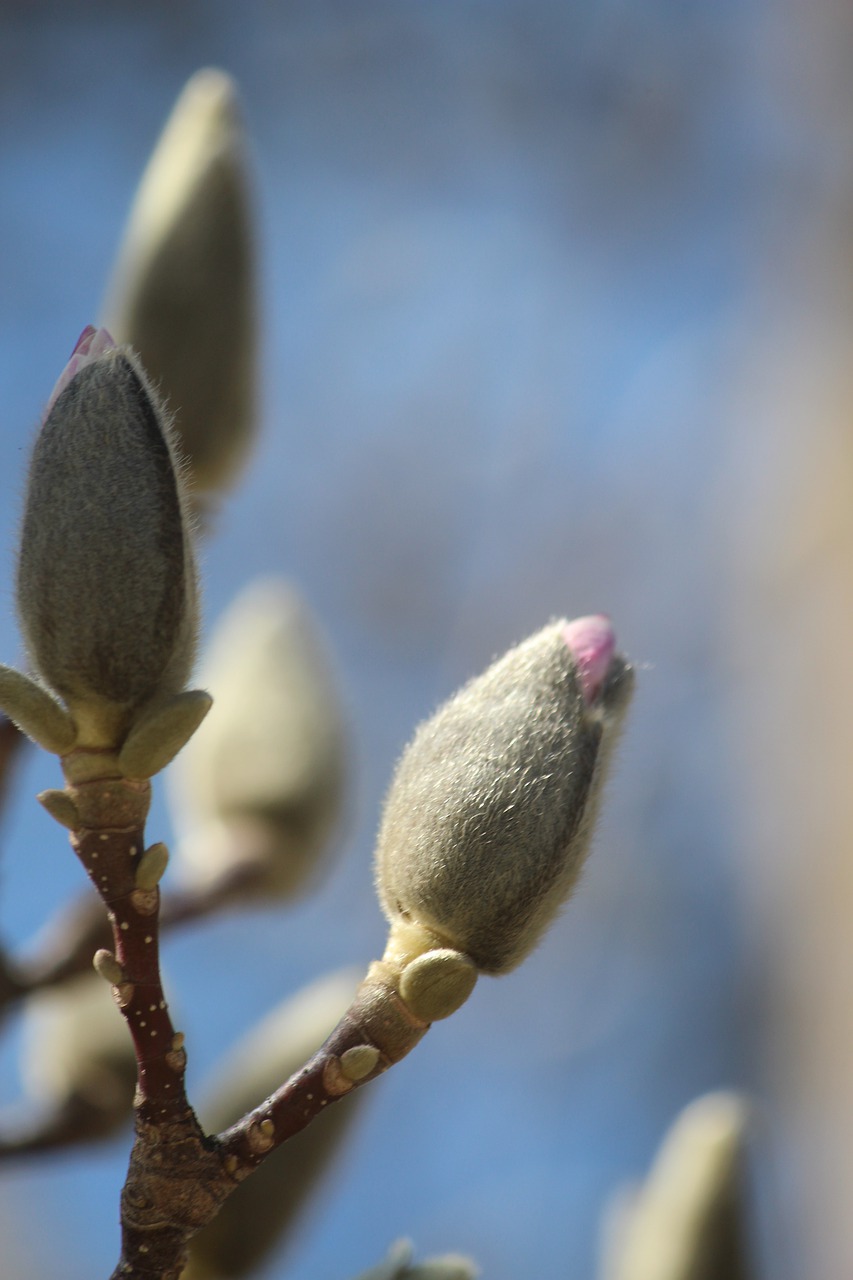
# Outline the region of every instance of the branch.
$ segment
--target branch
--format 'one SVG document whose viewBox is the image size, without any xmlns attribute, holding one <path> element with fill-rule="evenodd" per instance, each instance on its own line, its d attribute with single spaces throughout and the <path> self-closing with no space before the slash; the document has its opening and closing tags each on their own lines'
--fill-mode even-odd
<svg viewBox="0 0 853 1280">
<path fill-rule="evenodd" d="M 416 1015 L 401 999 L 385 962 L 374 962 L 348 1011 L 317 1053 L 270 1098 L 217 1138 L 229 1173 L 238 1181 L 246 1177 L 270 1152 L 309 1124 L 323 1109 L 379 1075 L 408 1054 L 423 1037 L 431 1024 Z"/>
<path fill-rule="evenodd" d="M 67 795 L 78 817 L 70 841 L 108 911 L 115 950 L 98 952 L 96 966 L 113 984 L 114 997 L 130 1029 L 137 1058 L 138 1084 L 134 1106 L 136 1135 L 122 1199 L 122 1256 L 114 1275 L 117 1280 L 178 1280 L 185 1258 L 187 1240 L 192 1231 L 210 1219 L 229 1188 L 215 1145 L 206 1139 L 187 1100 L 184 1085 L 186 1059 L 182 1036 L 174 1030 L 163 991 L 158 961 L 159 889 L 149 886 L 151 858 L 145 859 L 144 824 L 150 802 L 150 783 L 121 777 L 111 754 L 76 750 L 63 758 Z"/>
</svg>

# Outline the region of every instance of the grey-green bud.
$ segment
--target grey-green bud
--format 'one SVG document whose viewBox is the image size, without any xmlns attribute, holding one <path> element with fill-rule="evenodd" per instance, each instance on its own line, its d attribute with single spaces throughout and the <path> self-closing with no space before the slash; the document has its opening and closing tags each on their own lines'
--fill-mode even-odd
<svg viewBox="0 0 853 1280">
<path fill-rule="evenodd" d="M 378 840 L 376 861 L 379 898 L 393 929 L 387 957 L 399 964 L 428 948 L 450 947 L 466 955 L 484 972 L 507 973 L 529 953 L 575 884 L 585 858 L 606 763 L 629 700 L 633 671 L 614 650 L 613 633 L 606 619 L 595 617 L 551 624 L 513 650 L 468 684 L 420 728 L 398 765 L 386 802 Z"/>
<path fill-rule="evenodd" d="M 119 341 L 132 345 L 175 416 L 175 429 L 191 470 L 195 496 L 231 484 L 247 453 L 255 429 L 256 335 L 254 257 L 244 143 L 234 84 L 224 72 L 206 68 L 190 79 L 176 104 L 141 180 L 119 254 L 106 311 L 106 325 Z"/>
<path fill-rule="evenodd" d="M 290 896 L 302 889 L 328 849 L 343 806 L 345 743 L 343 716 L 323 636 L 305 604 L 291 587 L 277 579 L 252 582 L 235 600 L 217 626 L 204 665 L 204 680 L 216 699 L 209 716 L 182 753 L 172 779 L 176 824 L 182 835 L 175 858 L 195 887 L 208 886 L 244 868 L 251 871 L 252 893 L 262 898 Z"/>
<path fill-rule="evenodd" d="M 197 626 L 196 577 L 181 482 L 161 407 L 131 352 L 114 346 L 107 333 L 85 330 L 54 392 L 33 451 L 21 539 L 17 581 L 18 610 L 30 661 L 43 682 L 65 701 L 80 731 L 80 745 L 115 745 L 124 734 L 136 710 L 155 698 L 165 698 L 183 688 L 193 662 Z"/>
<path fill-rule="evenodd" d="M 717 1092 L 697 1098 L 679 1114 L 665 1138 L 645 1182 L 626 1200 L 624 1196 L 616 1219 L 612 1214 L 603 1271 L 604 1280 L 710 1280 L 723 1276 L 730 1280 L 744 1280 L 754 1272 L 747 1253 L 742 1204 L 741 1169 L 748 1124 L 747 1100 L 735 1093 Z"/>
</svg>

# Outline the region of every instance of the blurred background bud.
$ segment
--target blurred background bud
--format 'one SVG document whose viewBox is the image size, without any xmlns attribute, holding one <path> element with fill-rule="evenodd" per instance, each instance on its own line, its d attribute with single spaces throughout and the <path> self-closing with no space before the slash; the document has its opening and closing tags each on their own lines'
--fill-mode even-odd
<svg viewBox="0 0 853 1280">
<path fill-rule="evenodd" d="M 400 1240 L 391 1246 L 387 1258 L 378 1266 L 361 1273 L 355 1280 L 475 1280 L 480 1271 L 471 1260 L 457 1255 L 446 1255 L 427 1260 L 419 1264 L 412 1264 L 413 1248 L 410 1241 Z"/>
<path fill-rule="evenodd" d="M 230 485 L 245 458 L 255 429 L 256 334 L 254 263 L 244 141 L 233 81 L 221 71 L 206 69 L 191 77 L 177 102 L 146 169 L 134 201 L 105 305 L 106 323 L 118 340 L 132 345 L 174 414 L 181 451 L 189 463 L 194 499 Z"/>
<path fill-rule="evenodd" d="M 195 653 L 197 614 L 195 570 L 180 481 L 160 406 L 139 366 L 126 350 L 113 346 L 108 334 L 88 328 L 81 337 L 58 384 L 33 451 L 23 521 L 17 579 L 18 612 L 29 657 L 40 678 L 66 701 L 85 743 L 112 746 L 121 739 L 136 707 L 181 690 L 189 674 Z"/>
<path fill-rule="evenodd" d="M 512 969 L 529 953 L 573 887 L 586 855 L 605 766 L 630 697 L 634 675 L 624 659 L 615 654 L 613 632 L 604 618 L 553 623 L 524 642 L 467 685 L 420 728 L 399 763 L 385 805 L 377 846 L 377 879 L 382 906 L 393 928 L 390 948 L 403 957 L 426 946 L 458 948 L 484 972 L 501 973 Z"/>
<path fill-rule="evenodd" d="M 276 1247 L 282 1244 L 332 1161 L 356 1113 L 363 1091 L 357 1091 L 316 1117 L 310 1125 L 268 1156 L 258 1169 L 232 1193 L 213 1222 L 192 1239 L 185 1280 L 224 1280 L 249 1274 Z M 325 976 L 279 1006 L 255 1027 L 224 1063 L 198 1112 L 207 1132 L 220 1133 L 269 1096 L 307 1061 L 330 1033 L 352 1002 L 361 974 L 351 969 Z"/>
<path fill-rule="evenodd" d="M 740 1177 L 747 1116 L 746 1102 L 735 1094 L 721 1092 L 705 1095 L 682 1110 L 666 1137 L 644 1184 L 632 1194 L 623 1196 L 607 1227 L 602 1280 L 749 1280 L 754 1273 L 747 1259 Z"/>
<path fill-rule="evenodd" d="M 299 891 L 314 872 L 339 821 L 343 804 L 345 751 L 343 715 L 322 636 L 309 611 L 293 589 L 278 579 L 256 581 L 237 597 L 216 628 L 204 666 L 203 681 L 215 698 L 211 712 L 178 760 L 170 788 L 181 838 L 174 861 L 191 885 L 202 888 L 226 881 L 254 897 L 288 897 Z"/>
<path fill-rule="evenodd" d="M 112 997 L 110 987 L 100 975 L 90 972 L 64 983 L 61 988 L 45 990 L 30 997 L 25 1007 L 22 1070 L 25 1087 L 37 1108 L 37 1119 L 30 1124 L 30 1147 L 49 1147 L 104 1138 L 128 1124 L 137 1076 L 135 1056 L 130 1034 Z"/>
</svg>

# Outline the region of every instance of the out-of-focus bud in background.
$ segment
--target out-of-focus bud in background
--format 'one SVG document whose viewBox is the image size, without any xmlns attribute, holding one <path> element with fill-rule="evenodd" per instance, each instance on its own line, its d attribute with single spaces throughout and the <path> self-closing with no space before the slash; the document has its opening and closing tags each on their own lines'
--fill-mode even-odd
<svg viewBox="0 0 853 1280">
<path fill-rule="evenodd" d="M 746 1280 L 754 1274 L 747 1260 L 741 1181 L 747 1114 L 746 1102 L 736 1094 L 719 1092 L 697 1099 L 680 1113 L 666 1137 L 645 1182 L 634 1193 L 622 1198 L 606 1225 L 602 1280 Z"/>
<path fill-rule="evenodd" d="M 108 984 L 96 973 L 86 973 L 58 987 L 30 996 L 25 1011 L 22 1071 L 25 1087 L 37 1109 L 36 1119 L 30 1122 L 32 1140 L 39 1132 L 44 1146 L 57 1146 L 67 1142 L 83 1142 L 107 1137 L 128 1124 L 137 1075 L 135 1055 L 129 1031 L 112 998 Z"/>
<path fill-rule="evenodd" d="M 510 971 L 530 952 L 573 888 L 586 856 L 606 765 L 630 698 L 634 673 L 616 652 L 613 633 L 606 619 L 593 617 L 551 624 L 509 652 L 469 684 L 420 727 L 398 765 L 386 802 L 377 846 L 376 867 L 380 901 L 393 930 L 386 959 L 401 962 L 432 948 L 455 948 L 482 971 L 496 974 Z"/>
<path fill-rule="evenodd" d="M 357 1099 L 366 1095 L 359 1090 L 316 1117 L 308 1127 L 270 1154 L 245 1182 L 241 1183 L 224 1204 L 215 1220 L 191 1240 L 190 1261 L 184 1280 L 228 1280 L 251 1273 L 272 1250 L 283 1243 L 338 1150 L 358 1110 Z M 270 1095 L 306 1062 L 332 1030 L 352 1002 L 361 974 L 344 969 L 322 978 L 276 1008 L 240 1043 L 223 1065 L 208 1092 L 208 1100 L 198 1109 L 207 1132 L 221 1132 Z"/>
<path fill-rule="evenodd" d="M 221 71 L 206 68 L 192 77 L 179 97 L 142 178 L 132 208 L 105 305 L 106 324 L 119 341 L 132 345 L 173 413 L 181 451 L 189 466 L 194 501 L 231 485 L 243 463 L 255 431 L 256 367 L 256 295 L 252 226 L 246 169 L 246 148 L 233 81 Z"/>
<path fill-rule="evenodd" d="M 413 1247 L 410 1241 L 401 1240 L 392 1245 L 385 1260 L 377 1266 L 359 1274 L 356 1280 L 475 1280 L 480 1271 L 471 1260 L 455 1254 L 428 1259 L 418 1265 L 413 1263 Z"/>
<path fill-rule="evenodd" d="M 172 450 L 169 429 L 158 400 L 140 367 L 127 350 L 115 346 L 107 333 L 88 328 L 81 337 L 56 388 L 33 451 L 25 504 L 17 577 L 18 613 L 30 661 L 41 680 L 65 701 L 85 746 L 116 746 L 140 709 L 153 700 L 168 698 L 183 689 L 194 661 L 197 627 L 197 591 L 194 560 L 181 483 Z"/>
<path fill-rule="evenodd" d="M 181 756 L 172 778 L 171 796 L 180 838 L 174 862 L 192 887 L 206 888 L 227 880 L 254 898 L 287 898 L 300 891 L 317 869 L 338 825 L 343 807 L 346 742 L 343 714 L 325 644 L 316 622 L 293 588 L 279 579 L 258 580 L 239 595 L 216 627 L 204 665 L 203 681 L 214 697 L 214 708 Z"/>
</svg>

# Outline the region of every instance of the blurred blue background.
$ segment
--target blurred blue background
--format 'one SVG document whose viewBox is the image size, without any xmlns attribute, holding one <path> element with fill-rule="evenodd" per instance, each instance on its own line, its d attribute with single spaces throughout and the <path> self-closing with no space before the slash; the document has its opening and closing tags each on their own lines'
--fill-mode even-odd
<svg viewBox="0 0 853 1280">
<path fill-rule="evenodd" d="M 264 1275 L 346 1280 L 407 1234 L 423 1254 L 454 1250 L 477 1257 L 488 1280 L 582 1280 L 595 1274 L 600 1219 L 610 1192 L 644 1171 L 666 1125 L 690 1098 L 721 1084 L 763 1089 L 755 1045 L 762 971 L 733 888 L 737 843 L 722 705 L 726 598 L 725 481 L 721 398 L 737 352 L 739 318 L 776 189 L 805 166 L 761 73 L 770 21 L 760 5 L 630 2 L 589 5 L 542 0 L 362 0 L 357 4 L 149 0 L 145 5 L 0 3 L 0 386 L 0 544 L 4 552 L 0 655 L 17 660 L 11 567 L 28 449 L 43 405 L 81 329 L 96 318 L 134 188 L 172 103 L 192 71 L 217 64 L 237 77 L 252 142 L 263 290 L 263 431 L 255 457 L 202 554 L 208 626 L 251 575 L 276 572 L 294 579 L 327 629 L 347 699 L 354 746 L 353 802 L 338 867 L 314 895 L 287 911 L 224 919 L 169 940 L 164 952 L 196 1085 L 235 1037 L 288 991 L 328 968 L 377 956 L 385 938 L 371 883 L 371 842 L 391 765 L 415 725 L 463 680 L 552 617 L 606 610 L 639 672 L 637 697 L 595 849 L 580 891 L 538 952 L 513 976 L 481 983 L 470 1004 L 373 1089 L 356 1133 L 295 1241 Z M 118 1252 L 118 1195 L 128 1155 L 124 1139 L 103 1151 L 0 1171 L 6 1280 L 58 1273 L 71 1280 L 109 1274 Z M 56 762 L 33 752 L 3 829 L 2 936 L 23 948 L 53 909 L 82 888 L 82 871 L 32 794 L 57 782 Z M 764 1237 L 762 1213 L 780 1214 L 786 1176 L 765 1152 L 756 1233 L 769 1275 L 796 1276 L 796 1224 Z M 6 1101 L 17 1092 L 14 1027 L 0 1074 Z M 160 789 L 149 832 L 168 839 L 169 820 Z"/>
</svg>

